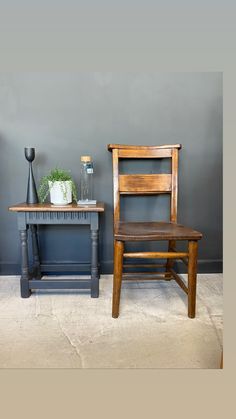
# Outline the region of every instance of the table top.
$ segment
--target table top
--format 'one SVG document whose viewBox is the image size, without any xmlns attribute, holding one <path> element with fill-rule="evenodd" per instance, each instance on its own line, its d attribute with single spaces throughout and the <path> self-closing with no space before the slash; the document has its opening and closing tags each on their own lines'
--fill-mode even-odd
<svg viewBox="0 0 236 419">
<path fill-rule="evenodd" d="M 104 203 L 102 202 L 97 202 L 97 204 L 91 205 L 79 205 L 76 203 L 68 204 L 64 206 L 59 206 L 48 203 L 29 204 L 25 203 L 21 203 L 8 207 L 9 211 L 18 212 L 43 212 L 41 211 L 48 212 L 100 212 L 104 212 Z"/>
</svg>

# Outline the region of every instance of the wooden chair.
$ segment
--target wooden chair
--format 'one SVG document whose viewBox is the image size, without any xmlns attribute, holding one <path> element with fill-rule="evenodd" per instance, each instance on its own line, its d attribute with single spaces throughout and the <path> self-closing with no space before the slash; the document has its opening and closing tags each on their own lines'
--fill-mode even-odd
<svg viewBox="0 0 236 419">
<path fill-rule="evenodd" d="M 178 168 L 178 152 L 181 148 L 180 144 L 173 145 L 151 146 L 140 146 L 113 144 L 108 144 L 108 150 L 112 152 L 113 164 L 113 184 L 114 206 L 114 267 L 112 317 L 117 318 L 119 315 L 120 295 L 122 280 L 131 278 L 129 273 L 123 273 L 123 259 L 126 258 L 144 259 L 153 258 L 167 259 L 166 264 L 126 265 L 136 267 L 164 267 L 165 271 L 156 275 L 153 279 L 162 279 L 167 280 L 174 279 L 188 296 L 188 317 L 195 318 L 196 294 L 197 262 L 198 240 L 202 237 L 201 233 L 177 223 Z M 120 195 L 152 195 L 166 193 L 170 195 L 170 222 L 126 222 L 120 220 Z M 167 158 L 171 159 L 171 174 L 120 174 L 119 167 L 120 159 L 158 159 Z M 124 252 L 124 244 L 127 242 L 145 242 L 148 241 L 168 241 L 168 252 Z M 188 267 L 188 288 L 184 283 L 178 274 L 174 271 L 173 267 L 174 259 L 179 259 L 185 263 Z M 176 250 L 176 241 L 184 240 L 188 242 L 188 250 L 182 252 Z M 151 278 L 146 274 L 145 278 Z"/>
</svg>

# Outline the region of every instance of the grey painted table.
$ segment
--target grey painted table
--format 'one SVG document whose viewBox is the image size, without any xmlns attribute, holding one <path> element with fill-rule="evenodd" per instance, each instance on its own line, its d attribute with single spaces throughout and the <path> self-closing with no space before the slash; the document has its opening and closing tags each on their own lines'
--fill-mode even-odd
<svg viewBox="0 0 236 419">
<path fill-rule="evenodd" d="M 98 250 L 99 228 L 99 214 L 104 211 L 104 203 L 98 203 L 92 206 L 80 206 L 76 204 L 72 204 L 60 207 L 49 204 L 29 204 L 23 203 L 9 207 L 9 211 L 17 212 L 18 229 L 20 234 L 21 252 L 21 297 L 26 299 L 30 296 L 33 289 L 91 289 L 91 297 L 99 297 L 99 265 Z M 40 261 L 40 256 L 37 230 L 39 225 L 89 225 L 91 237 L 91 264 L 89 264 L 90 272 L 89 278 L 69 279 L 48 279 L 42 278 L 42 271 L 60 272 L 67 271 L 72 272 L 80 269 L 82 264 L 42 264 Z M 30 271 L 28 249 L 28 232 L 29 228 L 31 232 L 33 260 L 33 269 Z"/>
</svg>

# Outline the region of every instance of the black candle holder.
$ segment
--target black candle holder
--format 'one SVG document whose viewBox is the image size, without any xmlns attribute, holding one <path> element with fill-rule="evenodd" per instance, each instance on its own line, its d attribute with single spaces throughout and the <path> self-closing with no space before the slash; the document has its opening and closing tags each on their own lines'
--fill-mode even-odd
<svg viewBox="0 0 236 419">
<path fill-rule="evenodd" d="M 39 202 L 38 197 L 37 191 L 33 174 L 32 165 L 33 160 L 34 162 L 35 156 L 35 149 L 30 147 L 26 147 L 25 149 L 24 147 L 25 157 L 26 159 L 29 163 L 29 168 L 28 181 L 27 192 L 26 203 L 30 204 L 34 204 Z"/>
</svg>

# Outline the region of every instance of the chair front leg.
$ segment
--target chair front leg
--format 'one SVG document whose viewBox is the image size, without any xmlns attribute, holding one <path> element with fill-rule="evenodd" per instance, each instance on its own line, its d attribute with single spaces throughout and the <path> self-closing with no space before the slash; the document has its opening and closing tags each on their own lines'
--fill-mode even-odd
<svg viewBox="0 0 236 419">
<path fill-rule="evenodd" d="M 193 318 L 195 317 L 196 305 L 196 296 L 197 264 L 197 263 L 198 241 L 189 241 L 188 246 L 189 257 L 188 264 L 188 317 Z"/>
<path fill-rule="evenodd" d="M 122 279 L 123 263 L 124 243 L 120 241 L 115 240 L 114 245 L 114 264 L 113 285 L 113 294 L 112 313 L 112 317 L 116 319 L 119 315 L 120 294 Z"/>
</svg>

